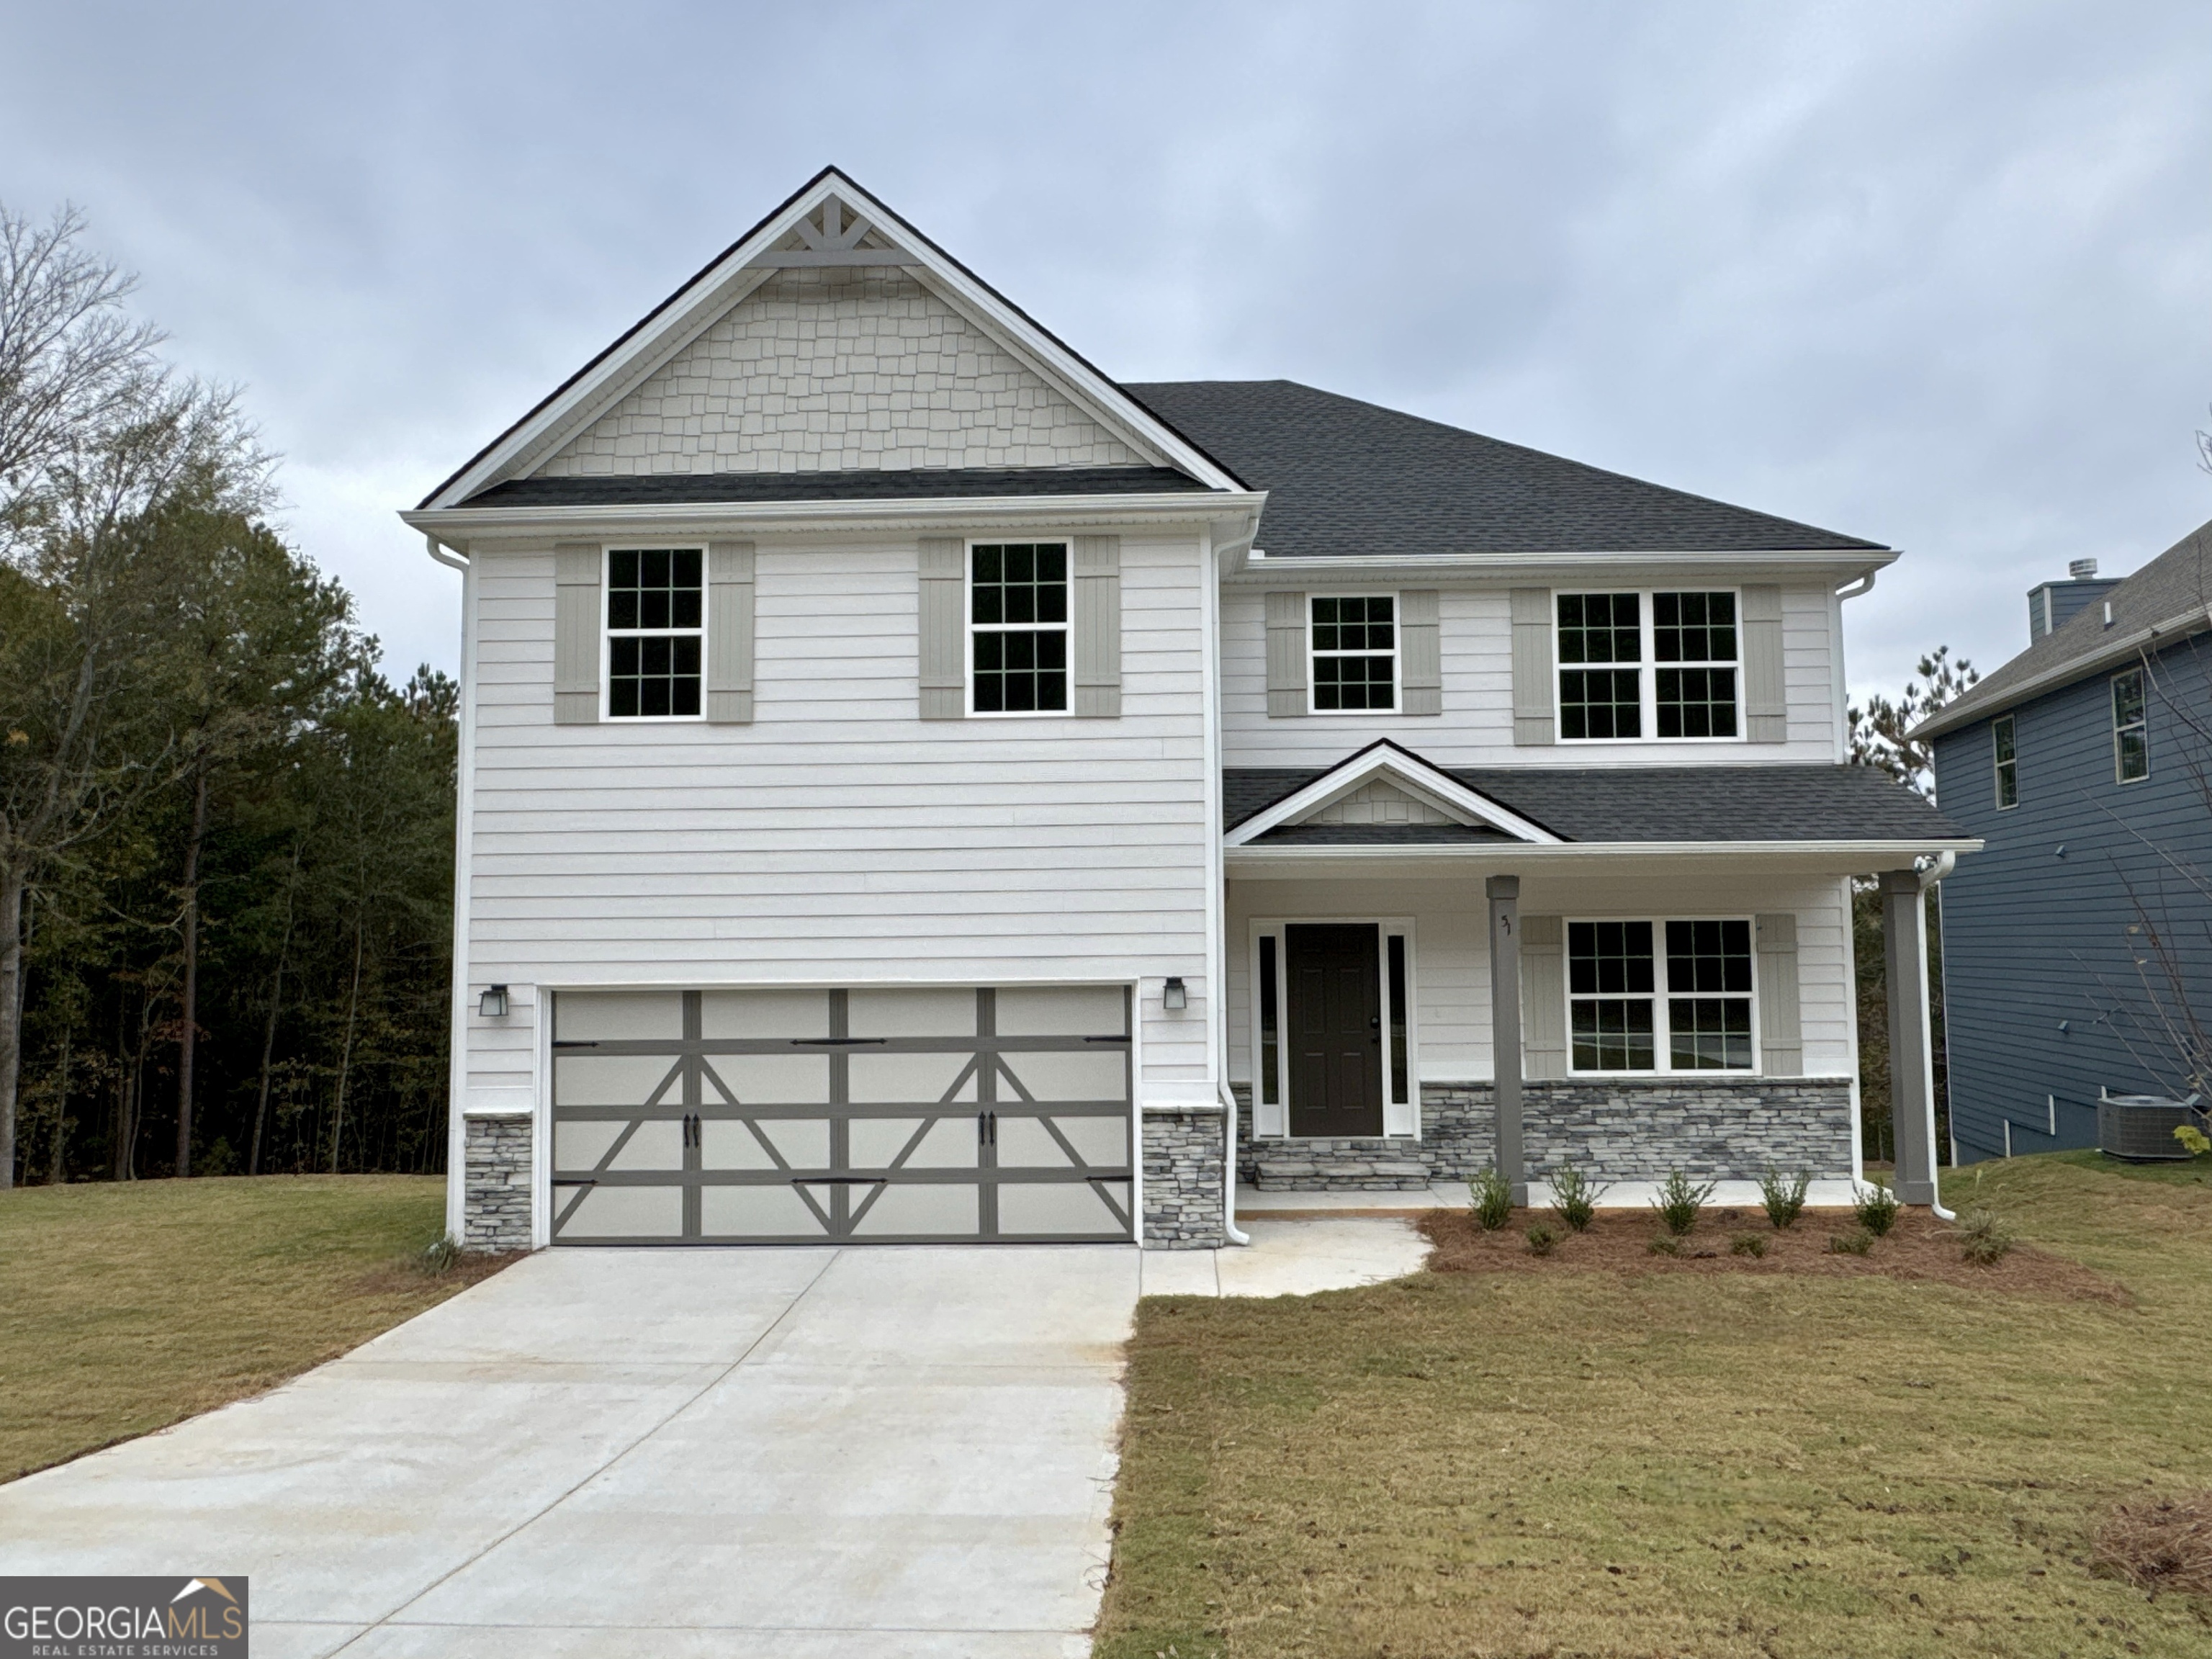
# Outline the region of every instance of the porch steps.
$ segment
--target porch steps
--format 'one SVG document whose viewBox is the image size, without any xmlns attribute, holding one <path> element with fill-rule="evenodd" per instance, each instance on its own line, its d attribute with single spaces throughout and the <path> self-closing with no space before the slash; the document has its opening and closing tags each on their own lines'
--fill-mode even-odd
<svg viewBox="0 0 2212 1659">
<path fill-rule="evenodd" d="M 1391 1144 L 1337 1142 L 1308 1142 L 1289 1149 L 1261 1148 L 1254 1155 L 1255 1184 L 1261 1191 L 1428 1191 L 1431 1178 L 1426 1162 Z"/>
</svg>

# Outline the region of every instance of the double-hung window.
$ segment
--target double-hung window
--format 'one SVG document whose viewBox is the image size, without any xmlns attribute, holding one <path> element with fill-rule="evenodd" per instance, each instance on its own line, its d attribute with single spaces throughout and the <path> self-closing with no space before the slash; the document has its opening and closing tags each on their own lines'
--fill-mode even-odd
<svg viewBox="0 0 2212 1659">
<path fill-rule="evenodd" d="M 1312 708 L 1316 712 L 1389 711 L 1397 707 L 1398 651 L 1395 597 L 1387 595 L 1312 597 L 1310 603 Z"/>
<path fill-rule="evenodd" d="M 1571 921 L 1567 928 L 1571 1069 L 1577 1072 L 1675 1072 L 1749 1069 L 1753 1066 L 1752 924 L 1741 918 L 1714 920 Z"/>
<path fill-rule="evenodd" d="M 702 552 L 696 548 L 610 550 L 606 556 L 608 665 L 607 706 L 610 718 L 696 718 L 701 714 L 703 623 Z"/>
<path fill-rule="evenodd" d="M 2146 678 L 2144 671 L 2137 667 L 2114 676 L 2111 682 L 2116 781 L 2123 784 L 2146 780 L 2149 773 L 2147 729 Z"/>
<path fill-rule="evenodd" d="M 975 544 L 970 550 L 969 614 L 971 712 L 977 714 L 1060 714 L 1068 711 L 1068 549 L 1065 543 Z"/>
<path fill-rule="evenodd" d="M 1556 595 L 1560 736 L 1564 741 L 1731 739 L 1739 737 L 1739 629 L 1735 592 L 1586 592 Z"/>
<path fill-rule="evenodd" d="M 2015 717 L 2008 714 L 1996 718 L 1991 724 L 1996 807 L 2000 811 L 2015 807 L 2019 802 Z"/>
</svg>

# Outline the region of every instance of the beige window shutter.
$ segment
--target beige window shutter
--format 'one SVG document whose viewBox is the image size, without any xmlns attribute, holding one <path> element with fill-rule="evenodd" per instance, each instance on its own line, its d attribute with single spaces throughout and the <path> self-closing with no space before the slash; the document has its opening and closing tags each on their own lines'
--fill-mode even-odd
<svg viewBox="0 0 2212 1659">
<path fill-rule="evenodd" d="M 1522 1075 L 1528 1079 L 1561 1079 L 1567 1075 L 1566 993 L 1565 973 L 1564 922 L 1562 916 L 1523 915 L 1521 919 L 1520 967 L 1522 994 Z"/>
<path fill-rule="evenodd" d="M 1514 741 L 1517 746 L 1549 745 L 1556 742 L 1556 681 L 1554 673 L 1551 592 L 1544 588 L 1516 588 L 1510 592 Z"/>
<path fill-rule="evenodd" d="M 1400 630 L 1400 666 L 1403 714 L 1409 715 L 1438 715 L 1442 714 L 1439 596 L 1436 589 L 1403 592 L 1399 596 Z"/>
<path fill-rule="evenodd" d="M 1758 915 L 1754 925 L 1759 1019 L 1763 1073 L 1771 1076 L 1793 1077 L 1804 1075 L 1796 921 L 1792 914 Z"/>
<path fill-rule="evenodd" d="M 1777 585 L 1746 586 L 1741 591 L 1741 640 L 1747 739 L 1753 744 L 1780 743 L 1787 741 L 1787 713 L 1781 588 Z"/>
<path fill-rule="evenodd" d="M 958 720 L 966 716 L 965 613 L 966 580 L 964 540 L 957 538 L 923 538 L 919 544 L 919 630 L 920 718 L 926 720 Z"/>
<path fill-rule="evenodd" d="M 1103 535 L 1075 537 L 1073 547 L 1072 636 L 1073 712 L 1078 717 L 1118 718 L 1121 711 L 1121 617 L 1120 537 Z"/>
<path fill-rule="evenodd" d="M 554 720 L 556 724 L 597 724 L 600 715 L 600 655 L 602 632 L 602 551 L 597 543 L 561 542 L 554 549 L 556 592 L 554 686 Z"/>
<path fill-rule="evenodd" d="M 750 723 L 753 718 L 755 660 L 755 545 L 752 542 L 720 541 L 710 543 L 708 552 L 707 648 L 705 712 L 709 723 Z"/>
<path fill-rule="evenodd" d="M 1309 714 L 1306 596 L 1301 592 L 1270 591 L 1265 594 L 1267 696 L 1267 713 L 1271 717 L 1301 717 Z"/>
</svg>

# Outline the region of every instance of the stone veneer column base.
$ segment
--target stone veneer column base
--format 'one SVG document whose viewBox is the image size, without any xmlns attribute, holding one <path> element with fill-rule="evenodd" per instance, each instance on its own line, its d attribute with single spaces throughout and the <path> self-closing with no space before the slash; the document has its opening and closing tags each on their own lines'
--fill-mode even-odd
<svg viewBox="0 0 2212 1659">
<path fill-rule="evenodd" d="M 1142 1244 L 1148 1249 L 1212 1249 L 1224 1245 L 1224 1126 L 1220 1108 L 1196 1106 L 1165 1109 L 1145 1109 L 1139 1114 L 1143 1181 Z"/>
<path fill-rule="evenodd" d="M 531 1230 L 532 1120 L 527 1115 L 469 1116 L 465 1119 L 465 1158 L 462 1248 L 470 1251 L 496 1252 L 529 1249 L 532 1244 Z"/>
</svg>

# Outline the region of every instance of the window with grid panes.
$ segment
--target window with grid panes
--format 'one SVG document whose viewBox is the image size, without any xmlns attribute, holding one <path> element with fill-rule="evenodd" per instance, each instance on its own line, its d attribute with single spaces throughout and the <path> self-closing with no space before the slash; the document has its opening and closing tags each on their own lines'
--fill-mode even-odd
<svg viewBox="0 0 2212 1659">
<path fill-rule="evenodd" d="M 1389 596 L 1314 597 L 1310 603 L 1313 707 L 1316 711 L 1389 710 L 1395 707 L 1396 638 L 1394 597 Z"/>
<path fill-rule="evenodd" d="M 970 611 L 972 710 L 977 714 L 1060 714 L 1067 711 L 1068 615 L 1067 547 L 1063 542 L 977 544 L 971 549 Z"/>
<path fill-rule="evenodd" d="M 1734 592 L 1661 592 L 1652 595 L 1656 736 L 1661 738 L 1734 738 L 1737 733 L 1737 636 Z"/>
<path fill-rule="evenodd" d="M 1668 1050 L 1669 1070 L 1747 1069 L 1753 1064 L 1751 1018 L 1753 978 L 1751 927 L 1747 919 L 1708 921 L 1672 921 L 1666 922 Z"/>
<path fill-rule="evenodd" d="M 1998 811 L 2016 807 L 2019 800 L 2015 717 L 2008 714 L 1996 718 L 1991 726 L 1996 804 Z"/>
<path fill-rule="evenodd" d="M 1641 664 L 1643 660 L 1640 594 L 1633 593 L 1564 594 L 1558 595 L 1560 731 L 1565 740 L 1636 738 L 1642 735 Z"/>
<path fill-rule="evenodd" d="M 607 556 L 608 708 L 611 718 L 696 717 L 701 712 L 703 598 L 701 549 L 611 550 Z"/>
<path fill-rule="evenodd" d="M 2112 677 L 2112 689 L 2116 780 L 2123 784 L 2143 780 L 2148 776 L 2145 672 L 2138 667 Z"/>
<path fill-rule="evenodd" d="M 1653 928 L 1649 921 L 1571 922 L 1568 943 L 1572 1067 L 1579 1071 L 1637 1071 L 1655 1069 L 1655 1047 Z"/>
</svg>

